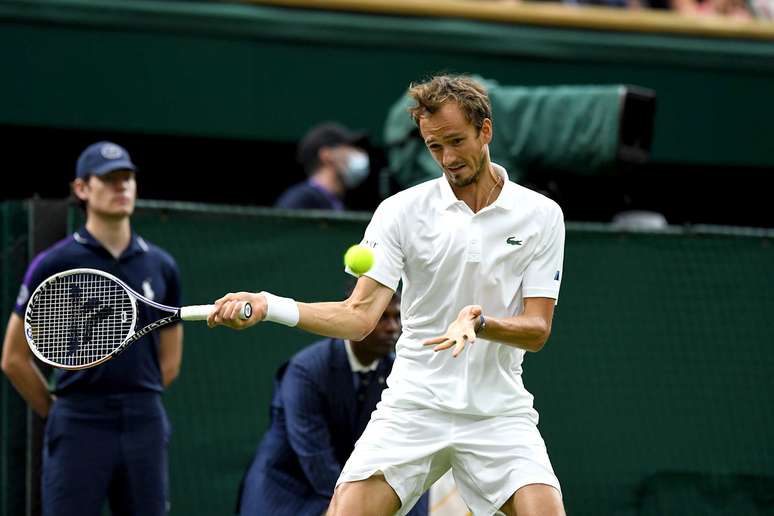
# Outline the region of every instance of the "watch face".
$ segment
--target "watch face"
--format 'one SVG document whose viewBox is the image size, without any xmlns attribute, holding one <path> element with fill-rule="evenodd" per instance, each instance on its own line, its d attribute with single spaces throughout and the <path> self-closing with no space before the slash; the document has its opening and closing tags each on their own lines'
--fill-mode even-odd
<svg viewBox="0 0 774 516">
<path fill-rule="evenodd" d="M 476 325 L 475 331 L 476 335 L 480 334 L 485 328 L 486 326 L 486 322 L 485 318 L 482 313 L 479 317 L 477 327 Z"/>
</svg>

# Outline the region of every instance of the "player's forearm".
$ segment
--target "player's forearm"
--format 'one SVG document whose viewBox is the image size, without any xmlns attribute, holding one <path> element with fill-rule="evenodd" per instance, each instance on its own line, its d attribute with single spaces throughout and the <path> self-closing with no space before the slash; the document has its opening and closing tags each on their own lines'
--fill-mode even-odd
<svg viewBox="0 0 774 516">
<path fill-rule="evenodd" d="M 358 307 L 347 301 L 340 302 L 306 303 L 298 303 L 299 315 L 298 327 L 306 331 L 328 337 L 360 341 L 371 333 L 378 320 L 378 315 L 374 318 L 362 307 Z"/>
<path fill-rule="evenodd" d="M 478 333 L 478 337 L 534 352 L 540 351 L 548 339 L 551 331 L 551 324 L 542 317 L 522 315 L 508 318 L 493 318 L 485 316 L 485 328 Z"/>
<path fill-rule="evenodd" d="M 208 317 L 208 325 L 212 327 L 222 325 L 237 329 L 247 328 L 261 321 L 273 322 L 299 328 L 318 335 L 355 340 L 362 340 L 373 330 L 393 296 L 393 290 L 367 277 L 360 277 L 348 300 L 337 302 L 303 303 L 267 292 L 246 292 L 230 293 L 215 301 L 215 307 Z M 246 302 L 252 306 L 252 316 L 242 320 L 239 315 Z"/>
<path fill-rule="evenodd" d="M 17 360 L 4 358 L 2 365 L 3 372 L 5 373 L 15 388 L 28 404 L 32 410 L 42 417 L 46 418 L 53 402 L 53 397 L 49 392 L 44 379 L 41 373 L 31 360 L 19 359 Z"/>
</svg>

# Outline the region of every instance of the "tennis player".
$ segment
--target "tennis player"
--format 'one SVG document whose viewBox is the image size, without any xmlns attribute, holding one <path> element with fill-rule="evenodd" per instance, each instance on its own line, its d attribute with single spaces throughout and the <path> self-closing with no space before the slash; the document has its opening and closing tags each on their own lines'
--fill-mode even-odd
<svg viewBox="0 0 774 516">
<path fill-rule="evenodd" d="M 548 339 L 562 274 L 564 227 L 562 211 L 552 200 L 509 181 L 506 170 L 490 161 L 488 145 L 493 137 L 491 106 L 483 86 L 466 76 L 438 76 L 410 88 L 409 95 L 417 102 L 410 112 L 429 150 L 444 175 L 387 198 L 375 212 L 361 243 L 375 250 L 375 266 L 360 278 L 353 293 L 346 301 L 308 304 L 266 293 L 231 293 L 218 300 L 209 324 L 243 328 L 262 320 L 274 321 L 322 335 L 360 340 L 373 329 L 401 279 L 403 283 L 402 312 L 403 332 L 397 344 L 397 357 L 383 397 L 341 474 L 328 513 L 334 515 L 406 513 L 430 485 L 450 468 L 463 498 L 474 514 L 564 515 L 560 488 L 540 433 L 532 396 L 524 387 L 521 374 L 524 353 L 540 351 Z M 257 316 L 242 322 L 237 314 L 243 300 L 252 302 Z"/>
</svg>

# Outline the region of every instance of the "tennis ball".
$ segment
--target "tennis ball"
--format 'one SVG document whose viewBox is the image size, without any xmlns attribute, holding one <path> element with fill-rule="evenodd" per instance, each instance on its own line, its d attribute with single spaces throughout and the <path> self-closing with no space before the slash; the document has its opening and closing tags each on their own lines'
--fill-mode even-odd
<svg viewBox="0 0 774 516">
<path fill-rule="evenodd" d="M 344 256 L 345 265 L 354 273 L 360 275 L 370 270 L 373 265 L 374 257 L 372 250 L 361 245 L 352 245 L 346 252 Z"/>
</svg>

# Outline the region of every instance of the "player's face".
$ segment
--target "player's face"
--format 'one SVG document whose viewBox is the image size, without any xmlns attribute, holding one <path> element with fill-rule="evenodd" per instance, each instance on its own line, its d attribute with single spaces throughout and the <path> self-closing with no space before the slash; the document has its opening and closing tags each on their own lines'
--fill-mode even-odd
<svg viewBox="0 0 774 516">
<path fill-rule="evenodd" d="M 434 159 L 441 167 L 449 182 L 456 187 L 463 187 L 476 183 L 481 174 L 486 168 L 488 160 L 487 145 L 491 141 L 492 129 L 491 120 L 485 119 L 480 131 L 477 131 L 474 125 L 468 121 L 456 102 L 448 102 L 433 114 L 429 114 L 420 118 L 419 128 L 426 144 Z"/>
<path fill-rule="evenodd" d="M 82 193 L 78 196 L 87 202 L 89 213 L 111 218 L 120 218 L 129 216 L 133 213 L 136 197 L 136 184 L 134 172 L 127 170 L 117 170 L 101 176 L 90 176 L 81 189 Z"/>
<path fill-rule="evenodd" d="M 400 303 L 398 297 L 393 297 L 377 325 L 370 335 L 362 341 L 362 345 L 371 352 L 380 356 L 385 356 L 393 351 L 401 330 L 400 315 Z"/>
</svg>

